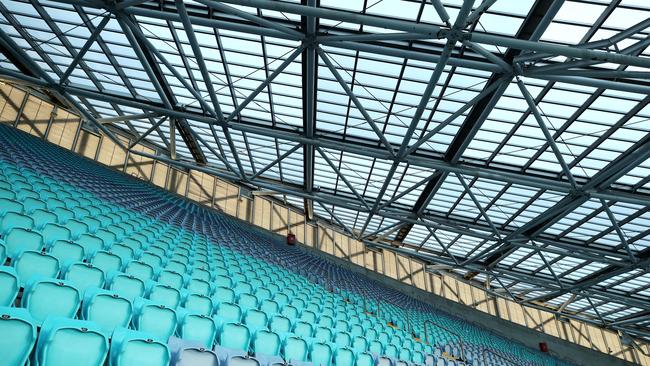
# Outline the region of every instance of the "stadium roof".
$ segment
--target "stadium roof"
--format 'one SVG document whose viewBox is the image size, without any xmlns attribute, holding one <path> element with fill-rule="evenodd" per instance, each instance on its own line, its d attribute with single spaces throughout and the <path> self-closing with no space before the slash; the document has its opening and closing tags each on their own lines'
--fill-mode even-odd
<svg viewBox="0 0 650 366">
<path fill-rule="evenodd" d="M 257 0 L 189 1 L 95 0 L 25 1 L 3 0 L 0 4 L 0 76 L 47 92 L 58 102 L 76 109 L 88 122 L 114 139 L 109 124 L 157 145 L 166 153 L 159 159 L 284 195 L 285 200 L 332 222 L 369 244 L 405 252 L 484 284 L 494 293 L 639 336 L 650 336 L 650 160 L 650 61 L 648 57 L 650 6 L 645 0 L 492 1 L 303 0 L 299 2 Z"/>
</svg>

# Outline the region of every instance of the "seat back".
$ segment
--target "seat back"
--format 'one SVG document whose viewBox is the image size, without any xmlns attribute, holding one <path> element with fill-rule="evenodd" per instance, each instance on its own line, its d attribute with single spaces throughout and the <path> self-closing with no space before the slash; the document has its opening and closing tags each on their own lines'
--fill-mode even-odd
<svg viewBox="0 0 650 366">
<path fill-rule="evenodd" d="M 142 298 L 137 298 L 134 303 L 134 312 L 133 323 L 137 329 L 151 334 L 161 341 L 166 342 L 170 336 L 174 334 L 177 326 L 177 316 L 175 310 L 158 303 Z"/>
<path fill-rule="evenodd" d="M 43 251 L 20 251 L 12 260 L 12 264 L 16 270 L 20 279 L 20 285 L 24 287 L 25 285 L 31 278 L 41 276 L 41 277 L 54 278 L 58 277 L 60 270 L 59 261 L 54 257 Z"/>
<path fill-rule="evenodd" d="M 19 308 L 4 307 L 0 307 L 0 332 L 3 336 L 0 339 L 0 353 L 3 365 L 12 366 L 23 366 L 27 361 L 36 341 L 37 335 L 36 323 L 27 310 Z"/>
<path fill-rule="evenodd" d="M 108 340 L 98 325 L 92 322 L 55 317 L 49 317 L 43 324 L 36 349 L 37 364 L 45 366 L 66 366 L 70 365 L 81 366 L 102 366 L 108 354 Z"/>
<path fill-rule="evenodd" d="M 12 306 L 19 292 L 20 288 L 20 280 L 17 273 L 14 268 L 6 266 L 0 266 L 0 306 Z"/>
<path fill-rule="evenodd" d="M 26 285 L 21 302 L 22 307 L 28 309 L 31 314 L 39 326 L 49 316 L 57 316 L 61 317 L 74 318 L 79 308 L 81 299 L 79 291 L 70 283 L 66 281 L 55 279 L 50 279 L 34 278 Z"/>
<path fill-rule="evenodd" d="M 222 327 L 220 334 L 220 346 L 227 348 L 248 351 L 251 337 L 249 329 L 245 325 L 233 323 L 225 323 Z"/>
<path fill-rule="evenodd" d="M 276 333 L 265 330 L 258 330 L 255 335 L 252 346 L 255 355 L 276 356 L 280 354 L 281 344 L 280 336 Z"/>
<path fill-rule="evenodd" d="M 124 328 L 118 328 L 113 332 L 110 354 L 110 366 L 168 366 L 170 362 L 170 353 L 166 344 L 160 341 L 156 340 L 154 336 L 145 332 L 135 331 Z"/>
<path fill-rule="evenodd" d="M 203 348 L 211 349 L 215 341 L 217 333 L 217 327 L 215 322 L 211 317 L 201 314 L 189 313 L 185 313 L 182 318 L 181 322 L 179 325 L 179 335 L 184 339 L 199 342 Z"/>
<path fill-rule="evenodd" d="M 82 317 L 86 320 L 92 321 L 99 325 L 104 332 L 109 335 L 118 327 L 127 327 L 131 321 L 133 313 L 132 302 L 117 293 L 98 288 L 91 288 L 86 290 L 83 302 L 82 311 Z"/>
</svg>

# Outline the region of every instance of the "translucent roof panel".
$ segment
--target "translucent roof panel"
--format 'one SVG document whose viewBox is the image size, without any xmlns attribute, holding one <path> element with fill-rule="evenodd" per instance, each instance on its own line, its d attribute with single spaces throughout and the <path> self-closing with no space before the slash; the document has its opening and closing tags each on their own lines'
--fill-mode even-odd
<svg viewBox="0 0 650 366">
<path fill-rule="evenodd" d="M 316 220 L 323 220 L 373 247 L 396 248 L 500 295 L 608 325 L 650 311 L 646 269 L 650 256 L 650 84 L 647 80 L 650 69 L 650 7 L 644 1 L 475 1 L 470 9 L 460 0 L 443 0 L 444 13 L 425 0 L 347 1 L 321 0 L 318 7 L 302 6 L 300 1 L 231 0 L 171 2 L 135 1 L 104 8 L 99 2 L 5 0 L 0 5 L 0 78 L 48 96 L 60 106 L 82 113 L 87 128 L 117 130 L 143 141 L 169 160 L 174 145 L 179 167 L 206 166 L 225 179 L 263 190 Z M 618 329 L 635 336 L 648 337 L 649 322 L 624 322 Z"/>
</svg>

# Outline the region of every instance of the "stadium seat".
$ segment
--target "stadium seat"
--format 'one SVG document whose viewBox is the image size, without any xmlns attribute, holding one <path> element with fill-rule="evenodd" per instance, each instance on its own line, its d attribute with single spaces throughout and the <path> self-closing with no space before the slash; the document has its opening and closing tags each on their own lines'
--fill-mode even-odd
<svg viewBox="0 0 650 366">
<path fill-rule="evenodd" d="M 0 306 L 5 307 L 13 305 L 16 298 L 19 292 L 20 288 L 20 280 L 16 271 L 14 268 L 6 266 L 0 266 Z"/>
<path fill-rule="evenodd" d="M 37 338 L 37 332 L 36 323 L 27 310 L 22 308 L 0 307 L 0 347 L 0 356 L 2 364 L 8 366 L 21 366 L 25 365 L 34 346 Z"/>
<path fill-rule="evenodd" d="M 12 259 L 12 266 L 15 268 L 20 280 L 20 286 L 24 287 L 26 283 L 34 277 L 40 277 L 57 278 L 60 271 L 59 261 L 53 256 L 43 251 L 19 251 Z"/>
<path fill-rule="evenodd" d="M 12 229 L 19 229 L 31 230 L 34 226 L 34 220 L 27 215 L 19 213 L 13 212 L 8 212 L 0 221 L 0 233 L 4 236 L 8 234 Z"/>
<path fill-rule="evenodd" d="M 251 339 L 250 331 L 247 327 L 241 324 L 233 323 L 225 323 L 221 328 L 219 339 L 219 345 L 224 348 L 237 350 L 248 351 Z"/>
<path fill-rule="evenodd" d="M 102 366 L 107 357 L 109 348 L 108 340 L 98 325 L 89 321 L 77 320 L 55 317 L 49 317 L 43 323 L 36 348 L 35 359 L 35 366 L 66 366 L 70 365 L 81 366 Z"/>
<path fill-rule="evenodd" d="M 3 235 L 6 248 L 6 253 L 7 257 L 14 257 L 20 250 L 27 250 L 40 251 L 43 247 L 43 237 L 38 233 L 31 230 L 20 228 L 14 228 L 5 235 Z"/>
<path fill-rule="evenodd" d="M 355 366 L 355 358 L 354 353 L 351 349 L 347 348 L 337 348 L 334 354 L 333 361 L 334 359 L 334 365 L 339 366 Z"/>
<path fill-rule="evenodd" d="M 252 308 L 247 310 L 244 316 L 244 323 L 254 332 L 258 330 L 267 328 L 268 318 L 267 314 L 257 309 Z"/>
<path fill-rule="evenodd" d="M 357 353 L 356 355 L 355 366 L 375 366 L 376 362 L 375 363 L 375 359 L 372 354 L 365 352 L 361 352 L 363 353 Z M 418 365 L 424 365 L 424 363 L 420 364 Z"/>
<path fill-rule="evenodd" d="M 73 262 L 82 261 L 85 255 L 84 248 L 74 242 L 66 240 L 55 240 L 47 249 L 50 254 L 58 259 L 60 264 L 62 265 L 68 262 Z"/>
<path fill-rule="evenodd" d="M 71 240 L 71 233 L 69 229 L 63 226 L 59 225 L 55 223 L 46 223 L 40 231 L 44 241 L 44 246 L 49 247 L 57 241 L 60 240 Z"/>
<path fill-rule="evenodd" d="M 144 296 L 145 292 L 145 283 L 139 279 L 121 272 L 114 271 L 108 274 L 106 283 L 107 283 L 106 287 L 110 290 L 114 291 L 132 301 L 136 298 Z"/>
<path fill-rule="evenodd" d="M 33 317 L 38 325 L 42 324 L 48 316 L 57 316 L 61 317 L 74 318 L 79 308 L 81 300 L 79 291 L 69 282 L 52 278 L 33 278 L 26 284 L 21 301 L 21 307 L 26 308 Z"/>
<path fill-rule="evenodd" d="M 282 344 L 280 336 L 276 333 L 261 329 L 256 332 L 253 339 L 252 344 L 252 350 L 256 357 L 263 356 L 279 356 L 280 354 Z"/>
<path fill-rule="evenodd" d="M 169 346 L 172 356 L 171 366 L 220 366 L 217 354 L 210 349 L 206 349 L 199 343 L 180 339 L 175 337 L 170 337 Z"/>
<path fill-rule="evenodd" d="M 205 315 L 210 316 L 213 312 L 213 308 L 214 308 L 212 300 L 208 297 L 202 295 L 194 294 L 188 294 L 186 293 L 184 297 L 183 303 L 183 307 L 187 309 L 188 311 Z"/>
<path fill-rule="evenodd" d="M 195 341 L 200 343 L 203 348 L 212 349 L 214 343 L 216 338 L 218 329 L 215 322 L 211 317 L 200 314 L 198 314 L 185 311 L 181 314 L 180 322 L 178 326 L 178 335 L 185 340 Z"/>
<path fill-rule="evenodd" d="M 181 304 L 181 293 L 176 289 L 172 287 L 152 281 L 148 281 L 146 285 L 147 285 L 147 298 L 153 301 L 163 305 L 167 307 L 175 309 Z"/>
<path fill-rule="evenodd" d="M 82 294 L 89 288 L 94 287 L 103 287 L 105 282 L 105 276 L 103 271 L 90 263 L 80 262 L 68 262 L 64 267 L 63 274 L 63 278 L 73 283 Z"/>
<path fill-rule="evenodd" d="M 109 366 L 168 366 L 172 357 L 165 342 L 157 341 L 155 336 L 146 332 L 136 331 L 124 328 L 117 328 L 113 333 L 111 340 L 111 346 L 109 358 Z"/>
<path fill-rule="evenodd" d="M 128 327 L 132 319 L 133 311 L 131 302 L 126 298 L 117 293 L 99 288 L 88 288 L 85 293 L 82 304 L 82 318 L 96 323 L 109 336 L 117 327 Z"/>
<path fill-rule="evenodd" d="M 174 288 L 179 290 L 183 287 L 184 283 L 183 276 L 176 272 L 165 269 L 163 269 L 160 273 L 157 280 L 161 284 L 163 284 Z"/>
<path fill-rule="evenodd" d="M 175 333 L 177 325 L 177 316 L 176 311 L 163 305 L 144 298 L 136 298 L 134 302 L 134 307 L 133 324 L 138 330 L 152 334 L 158 340 L 165 342 Z"/>
<path fill-rule="evenodd" d="M 332 362 L 332 358 L 333 354 L 332 349 L 328 343 L 313 342 L 311 346 L 310 353 L 310 361 L 315 365 L 330 366 Z"/>
<path fill-rule="evenodd" d="M 308 348 L 307 344 L 303 339 L 290 335 L 285 338 L 283 345 L 283 349 L 282 353 L 286 361 L 291 363 L 302 362 L 307 361 L 308 352 Z"/>
<path fill-rule="evenodd" d="M 242 312 L 238 305 L 229 303 L 220 303 L 217 307 L 214 318 L 218 328 L 220 328 L 225 323 L 231 322 L 234 323 L 240 323 L 242 316 Z"/>
<path fill-rule="evenodd" d="M 108 251 L 101 250 L 94 253 L 89 254 L 90 258 L 89 262 L 93 264 L 96 267 L 102 270 L 105 274 L 109 274 L 120 270 L 122 266 L 122 259 L 118 256 Z"/>
</svg>

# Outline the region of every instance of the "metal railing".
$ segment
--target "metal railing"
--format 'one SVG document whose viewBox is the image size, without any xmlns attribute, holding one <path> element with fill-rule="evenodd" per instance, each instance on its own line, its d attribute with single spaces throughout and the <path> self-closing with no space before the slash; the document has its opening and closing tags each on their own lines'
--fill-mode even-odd
<svg viewBox="0 0 650 366">
<path fill-rule="evenodd" d="M 429 340 L 429 333 L 428 331 L 427 324 L 429 324 L 444 330 L 445 331 L 457 337 L 459 342 L 461 354 L 460 357 L 461 360 L 466 360 L 465 355 L 464 344 L 462 338 L 459 333 L 456 332 L 446 327 L 439 324 L 434 323 L 432 320 L 426 320 L 424 323 L 424 327 L 425 339 L 427 343 L 432 344 Z"/>
</svg>

